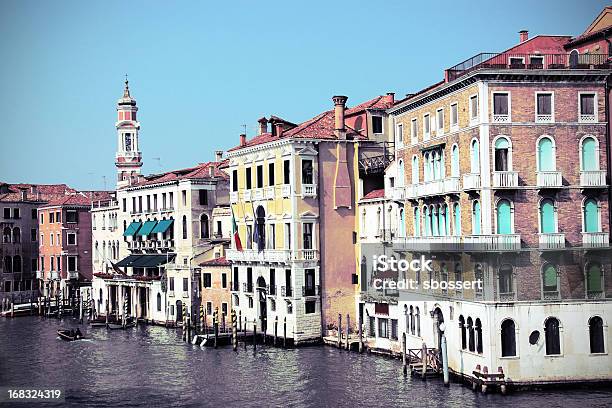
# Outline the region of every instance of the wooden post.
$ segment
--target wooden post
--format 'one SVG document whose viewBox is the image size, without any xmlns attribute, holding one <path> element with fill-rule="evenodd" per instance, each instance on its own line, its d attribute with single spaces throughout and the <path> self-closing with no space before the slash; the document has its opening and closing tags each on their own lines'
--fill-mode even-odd
<svg viewBox="0 0 612 408">
<path fill-rule="evenodd" d="M 339 312 L 338 317 L 338 333 L 337 348 L 340 349 L 341 349 L 342 336 L 342 316 Z"/>
<path fill-rule="evenodd" d="M 205 323 L 204 318 L 205 314 L 204 310 L 204 306 L 202 303 L 200 306 L 200 333 L 198 334 L 202 334 L 204 333 L 204 329 Z"/>
<path fill-rule="evenodd" d="M 245 351 L 247 348 L 247 319 L 245 315 L 243 330 L 243 335 L 244 345 Z"/>
<path fill-rule="evenodd" d="M 256 346 L 257 340 L 256 335 L 257 337 L 257 327 L 256 320 L 254 317 L 253 324 L 253 349 L 256 350 Z"/>
<path fill-rule="evenodd" d="M 238 330 L 241 331 L 242 329 L 242 320 L 241 309 L 238 314 L 238 323 L 239 325 Z"/>
<path fill-rule="evenodd" d="M 14 304 L 12 301 L 10 306 L 11 314 L 12 319 L 14 316 Z"/>
<path fill-rule="evenodd" d="M 278 321 L 278 316 L 275 317 L 274 328 L 274 338 L 273 342 L 274 347 L 276 347 L 277 339 Z"/>
<path fill-rule="evenodd" d="M 40 295 L 37 299 L 38 312 L 39 316 L 42 315 L 42 307 L 41 298 Z"/>
<path fill-rule="evenodd" d="M 361 314 L 359 317 L 359 328 L 358 326 L 359 334 L 359 353 L 362 353 L 363 351 L 363 324 Z"/>
<path fill-rule="evenodd" d="M 444 331 L 442 331 L 441 340 L 441 348 L 443 367 L 443 377 L 444 385 L 448 387 L 449 385 L 449 371 L 448 367 L 447 350 L 447 342 L 446 337 Z"/>
<path fill-rule="evenodd" d="M 350 351 L 350 345 L 349 341 L 350 331 L 350 316 L 351 315 L 347 314 L 346 327 L 346 350 L 349 351 Z"/>
<path fill-rule="evenodd" d="M 219 329 L 218 320 L 218 310 L 214 312 L 213 317 L 214 340 L 214 348 L 217 348 L 218 344 L 218 327 Z"/>
<path fill-rule="evenodd" d="M 283 347 L 286 348 L 287 332 L 287 319 L 288 318 L 284 317 L 283 338 Z"/>
<path fill-rule="evenodd" d="M 421 371 L 422 379 L 425 380 L 426 379 L 427 361 L 427 347 L 425 342 L 423 342 L 422 347 L 422 373 Z"/>
<path fill-rule="evenodd" d="M 405 376 L 407 373 L 407 365 L 406 346 L 406 333 L 403 333 L 402 340 L 402 362 L 403 372 Z"/>
<path fill-rule="evenodd" d="M 205 307 L 204 312 L 204 329 L 205 335 L 208 335 L 207 317 L 207 310 Z"/>
<path fill-rule="evenodd" d="M 231 314 L 232 332 L 232 339 L 233 351 L 237 351 L 238 346 L 237 333 L 237 318 L 235 310 L 232 310 Z"/>
</svg>

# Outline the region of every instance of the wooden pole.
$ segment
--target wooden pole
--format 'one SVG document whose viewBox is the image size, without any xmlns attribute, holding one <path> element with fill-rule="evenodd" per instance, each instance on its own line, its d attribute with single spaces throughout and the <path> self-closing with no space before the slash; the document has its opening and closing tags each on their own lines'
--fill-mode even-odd
<svg viewBox="0 0 612 408">
<path fill-rule="evenodd" d="M 235 310 L 232 310 L 231 314 L 232 332 L 232 339 L 233 351 L 237 351 L 238 346 L 237 331 L 237 318 Z"/>
<path fill-rule="evenodd" d="M 274 338 L 273 343 L 274 347 L 276 347 L 277 339 L 278 321 L 278 316 L 275 317 L 274 328 Z"/>
<path fill-rule="evenodd" d="M 204 321 L 205 311 L 204 306 L 202 303 L 200 306 L 200 334 L 203 334 L 204 332 L 205 320 Z"/>
<path fill-rule="evenodd" d="M 423 342 L 422 347 L 422 370 L 421 375 L 423 380 L 427 379 L 426 378 L 427 362 L 427 347 L 425 342 Z"/>
<path fill-rule="evenodd" d="M 350 345 L 349 341 L 350 331 L 350 316 L 351 315 L 347 314 L 346 327 L 346 350 L 349 351 L 350 351 Z"/>
<path fill-rule="evenodd" d="M 403 372 L 405 376 L 407 373 L 407 365 L 406 346 L 406 334 L 404 333 L 402 337 L 402 362 Z"/>
<path fill-rule="evenodd" d="M 242 331 L 242 320 L 241 309 L 238 314 L 238 323 L 239 325 L 238 330 Z"/>
<path fill-rule="evenodd" d="M 214 348 L 217 348 L 218 344 L 218 327 L 219 329 L 218 320 L 218 311 L 215 311 L 213 315 L 213 319 L 214 339 Z"/>
<path fill-rule="evenodd" d="M 246 315 L 244 320 L 243 335 L 244 345 L 245 351 L 247 348 L 247 320 Z"/>
<path fill-rule="evenodd" d="M 360 313 L 359 318 L 359 328 L 358 326 L 359 334 L 359 353 L 362 353 L 363 351 L 363 326 L 362 317 Z"/>
<path fill-rule="evenodd" d="M 337 348 L 340 349 L 341 349 L 342 336 L 342 316 L 339 312 L 338 317 L 338 333 Z"/>
<path fill-rule="evenodd" d="M 286 348 L 287 332 L 287 319 L 288 318 L 284 317 L 283 338 L 283 348 Z"/>
<path fill-rule="evenodd" d="M 256 320 L 254 317 L 253 324 L 253 349 L 256 350 L 257 336 L 257 327 Z"/>
</svg>

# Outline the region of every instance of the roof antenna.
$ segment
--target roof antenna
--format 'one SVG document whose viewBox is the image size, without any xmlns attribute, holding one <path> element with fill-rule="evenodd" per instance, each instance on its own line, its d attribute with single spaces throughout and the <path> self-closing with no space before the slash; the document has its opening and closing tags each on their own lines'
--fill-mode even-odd
<svg viewBox="0 0 612 408">
<path fill-rule="evenodd" d="M 247 125 L 245 124 L 240 125 L 244 128 L 244 133 L 246 136 L 247 132 Z"/>
</svg>

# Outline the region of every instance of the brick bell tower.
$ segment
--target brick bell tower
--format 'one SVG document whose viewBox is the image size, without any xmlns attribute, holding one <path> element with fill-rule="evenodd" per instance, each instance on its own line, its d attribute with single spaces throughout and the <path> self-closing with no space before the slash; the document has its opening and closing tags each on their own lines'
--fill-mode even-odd
<svg viewBox="0 0 612 408">
<path fill-rule="evenodd" d="M 140 124 L 137 120 L 137 111 L 136 100 L 131 97 L 130 93 L 128 80 L 126 74 L 125 86 L 123 96 L 118 100 L 117 107 L 117 121 L 115 125 L 117 130 L 117 148 L 115 164 L 117 169 L 117 189 L 129 186 L 132 182 L 137 180 L 142 166 L 142 157 L 139 144 L 139 134 Z"/>
</svg>

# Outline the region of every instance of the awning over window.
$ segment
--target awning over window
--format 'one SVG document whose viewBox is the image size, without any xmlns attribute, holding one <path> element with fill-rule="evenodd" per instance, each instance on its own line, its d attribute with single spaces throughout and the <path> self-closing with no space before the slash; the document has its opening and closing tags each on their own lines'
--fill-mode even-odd
<svg viewBox="0 0 612 408">
<path fill-rule="evenodd" d="M 171 225 L 172 225 L 173 221 L 172 219 L 168 220 L 162 220 L 158 222 L 151 232 L 152 233 L 165 233 Z"/>
<path fill-rule="evenodd" d="M 145 236 L 149 235 L 156 225 L 157 221 L 146 221 L 140 229 L 136 235 Z"/>
<path fill-rule="evenodd" d="M 137 221 L 135 221 L 131 223 L 130 224 L 125 231 L 123 235 L 127 237 L 127 236 L 131 236 L 135 235 L 141 225 L 141 223 Z"/>
<path fill-rule="evenodd" d="M 167 254 L 162 255 L 130 255 L 118 262 L 115 266 L 122 267 L 152 268 L 154 268 L 167 263 L 173 261 L 176 255 L 174 254 Z"/>
</svg>

